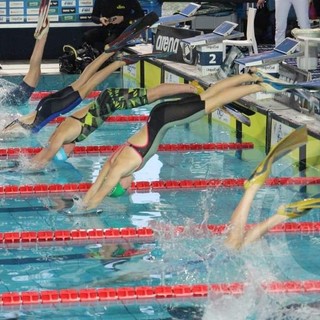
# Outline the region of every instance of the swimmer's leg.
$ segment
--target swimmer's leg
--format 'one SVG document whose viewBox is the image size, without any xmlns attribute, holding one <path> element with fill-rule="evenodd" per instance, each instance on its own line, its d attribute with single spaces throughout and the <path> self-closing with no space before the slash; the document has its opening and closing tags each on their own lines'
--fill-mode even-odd
<svg viewBox="0 0 320 320">
<path fill-rule="evenodd" d="M 148 102 L 151 103 L 162 98 L 168 97 L 176 95 L 192 93 L 197 93 L 197 89 L 194 85 L 190 84 L 183 84 L 167 83 L 163 83 L 155 87 L 148 89 L 147 90 L 147 94 Z"/>
<path fill-rule="evenodd" d="M 267 156 L 258 166 L 252 174 L 247 180 L 244 185 L 245 189 L 247 189 L 252 185 L 256 184 L 261 186 L 270 172 L 273 161 L 274 162 L 288 153 L 292 151 L 296 148 L 303 146 L 307 143 L 307 130 L 306 126 L 301 126 L 288 135 L 275 145 L 272 148 Z"/>
<path fill-rule="evenodd" d="M 285 205 L 280 206 L 276 213 L 274 215 L 262 222 L 257 224 L 245 234 L 244 240 L 242 246 L 244 246 L 255 241 L 260 238 L 272 228 L 277 225 L 289 219 L 298 218 L 308 213 L 311 209 L 316 208 L 320 208 L 320 198 L 308 198 L 303 200 Z"/>
<path fill-rule="evenodd" d="M 76 91 L 77 91 L 84 85 L 88 82 L 91 81 L 90 79 L 99 69 L 103 64 L 106 61 L 115 53 L 112 52 L 110 53 L 102 53 L 87 66 L 80 75 L 78 79 L 71 84 L 71 87 Z"/>
<path fill-rule="evenodd" d="M 205 100 L 216 95 L 221 92 L 223 93 L 225 91 L 241 85 L 244 83 L 249 82 L 255 82 L 256 78 L 251 74 L 247 73 L 246 74 L 242 74 L 227 78 L 219 81 L 207 88 L 201 95 L 203 99 L 204 100 Z M 261 90 L 261 88 L 258 89 Z"/>
<path fill-rule="evenodd" d="M 208 90 L 213 89 L 213 87 L 211 87 L 206 91 L 200 94 L 201 100 L 205 101 L 205 108 L 206 114 L 212 113 L 217 109 L 222 107 L 243 97 L 247 95 L 261 91 L 261 87 L 257 84 L 253 84 L 249 85 L 240 85 L 228 88 L 221 89 L 212 95 L 208 94 Z M 246 76 L 245 74 L 240 76 Z M 232 78 L 228 78 L 227 80 Z"/>
<path fill-rule="evenodd" d="M 283 139 L 276 145 L 274 146 L 266 157 L 250 177 L 245 185 L 245 193 L 238 205 L 234 211 L 230 220 L 230 228 L 225 243 L 229 247 L 235 249 L 239 249 L 245 244 L 256 240 L 258 236 L 264 234 L 269 227 L 269 223 L 275 223 L 272 226 L 286 220 L 278 217 L 272 217 L 263 222 L 263 228 L 255 230 L 256 234 L 246 233 L 246 229 L 247 220 L 253 200 L 257 192 L 267 179 L 270 173 L 272 163 L 294 149 L 303 145 L 307 142 L 307 134 L 306 127 L 300 127 Z"/>
<path fill-rule="evenodd" d="M 115 71 L 126 64 L 122 61 L 115 61 L 110 64 L 97 72 L 88 80 L 83 84 L 81 86 L 78 90 L 79 94 L 82 99 L 86 97 L 93 89 Z M 100 55 L 108 55 L 104 53 Z"/>
<path fill-rule="evenodd" d="M 246 229 L 247 221 L 251 206 L 255 196 L 260 187 L 259 185 L 252 185 L 249 189 L 245 190 L 245 192 L 242 198 L 234 211 L 230 220 L 230 224 L 229 229 L 225 243 L 226 246 L 233 249 L 240 249 L 245 241 Z"/>
<path fill-rule="evenodd" d="M 48 33 L 45 33 L 41 38 L 36 40 L 34 48 L 32 54 L 30 58 L 29 69 L 26 75 L 23 80 L 26 83 L 31 87 L 35 88 L 37 85 L 39 81 L 41 74 L 41 64 L 44 50 L 47 38 Z"/>
</svg>

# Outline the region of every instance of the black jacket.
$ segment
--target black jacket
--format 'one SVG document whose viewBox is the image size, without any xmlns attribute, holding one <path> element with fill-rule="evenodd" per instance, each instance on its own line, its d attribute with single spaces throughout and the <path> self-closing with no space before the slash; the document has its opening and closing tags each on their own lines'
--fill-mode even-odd
<svg viewBox="0 0 320 320">
<path fill-rule="evenodd" d="M 144 16 L 144 12 L 140 5 L 139 0 L 95 0 L 92 15 L 92 22 L 99 24 L 100 22 L 100 17 L 105 17 L 109 18 L 115 16 L 124 16 L 124 21 L 120 24 L 114 26 L 120 28 L 118 29 L 123 29 L 127 27 L 130 23 L 130 21 L 135 20 Z"/>
</svg>

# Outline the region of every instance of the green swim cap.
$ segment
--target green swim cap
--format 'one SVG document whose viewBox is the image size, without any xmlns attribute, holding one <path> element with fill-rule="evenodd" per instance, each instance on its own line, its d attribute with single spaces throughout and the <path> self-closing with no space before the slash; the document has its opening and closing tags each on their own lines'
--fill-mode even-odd
<svg viewBox="0 0 320 320">
<path fill-rule="evenodd" d="M 127 190 L 124 188 L 122 186 L 119 181 L 117 184 L 111 191 L 108 195 L 110 197 L 117 197 L 121 196 L 126 193 Z"/>
</svg>

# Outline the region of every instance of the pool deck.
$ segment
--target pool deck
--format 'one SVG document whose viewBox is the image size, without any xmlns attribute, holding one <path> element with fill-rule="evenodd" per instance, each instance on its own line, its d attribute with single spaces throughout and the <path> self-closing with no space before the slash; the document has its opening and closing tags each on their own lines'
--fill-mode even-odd
<svg viewBox="0 0 320 320">
<path fill-rule="evenodd" d="M 10 61 L 9 63 L 4 61 L 0 61 L 0 65 L 1 67 L 0 72 L 0 76 L 12 76 L 25 75 L 27 72 L 29 68 L 29 62 L 27 61 L 14 61 L 16 62 Z M 59 65 L 57 62 L 53 61 L 44 61 L 44 63 L 42 63 L 41 70 L 43 75 L 50 74 L 58 74 L 59 72 Z"/>
</svg>

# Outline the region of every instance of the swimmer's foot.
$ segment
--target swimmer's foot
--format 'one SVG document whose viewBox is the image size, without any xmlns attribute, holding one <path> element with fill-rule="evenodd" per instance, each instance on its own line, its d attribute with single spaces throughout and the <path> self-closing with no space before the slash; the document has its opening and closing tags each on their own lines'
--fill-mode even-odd
<svg viewBox="0 0 320 320">
<path fill-rule="evenodd" d="M 247 189 L 253 185 L 257 185 L 262 186 L 266 180 L 270 173 L 272 164 L 279 159 L 288 153 L 299 147 L 304 146 L 307 142 L 307 130 L 306 126 L 301 126 L 281 140 L 275 145 L 272 148 L 266 157 L 258 166 L 249 178 L 244 182 L 244 188 Z"/>
<path fill-rule="evenodd" d="M 266 73 L 255 67 L 252 67 L 248 72 L 253 78 L 254 82 L 267 82 L 265 83 L 273 82 L 278 80 L 277 78 L 267 73 Z"/>
<path fill-rule="evenodd" d="M 302 216 L 308 213 L 311 209 L 316 208 L 320 208 L 320 198 L 308 198 L 303 200 L 285 205 L 282 206 L 278 209 L 277 214 L 285 216 L 289 218 L 289 219 L 293 218 L 297 218 Z"/>
<path fill-rule="evenodd" d="M 223 110 L 230 115 L 240 122 L 248 126 L 252 125 L 251 124 L 251 120 L 248 117 L 237 110 L 229 105 L 225 105 L 227 106 L 222 107 Z"/>
<path fill-rule="evenodd" d="M 141 54 L 125 55 L 116 57 L 116 60 L 124 61 L 127 65 L 136 63 L 142 60 L 148 59 L 152 58 L 161 59 L 165 58 L 172 54 L 171 52 L 154 52 L 156 53 L 145 54 Z"/>
<path fill-rule="evenodd" d="M 248 73 L 253 77 L 253 82 L 261 86 L 263 92 L 268 93 L 277 93 L 289 90 L 291 89 L 286 86 L 287 82 L 279 80 L 279 79 L 269 74 L 264 72 L 257 68 L 251 68 Z"/>
<path fill-rule="evenodd" d="M 150 13 L 133 23 L 124 30 L 116 39 L 111 42 L 106 46 L 104 51 L 107 53 L 117 51 L 128 45 L 130 41 L 135 39 L 139 37 L 141 33 L 156 22 L 157 22 L 159 18 L 157 14 L 154 12 L 150 12 Z"/>
<path fill-rule="evenodd" d="M 49 20 L 47 17 L 44 23 L 41 28 L 34 33 L 34 38 L 38 40 L 39 40 L 45 35 L 48 33 L 50 25 Z"/>
</svg>

